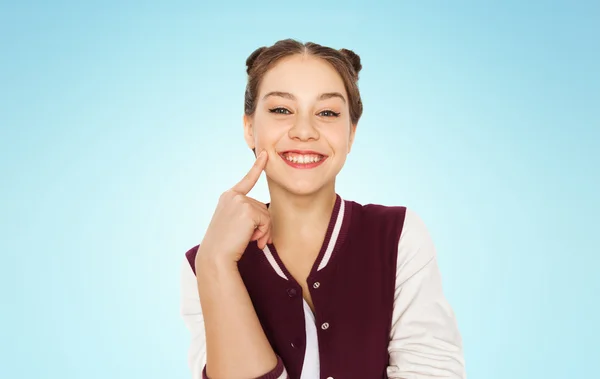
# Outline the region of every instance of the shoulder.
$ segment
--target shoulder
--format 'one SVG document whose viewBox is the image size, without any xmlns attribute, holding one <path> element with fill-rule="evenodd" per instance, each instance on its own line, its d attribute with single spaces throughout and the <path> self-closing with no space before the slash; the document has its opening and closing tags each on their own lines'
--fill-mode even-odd
<svg viewBox="0 0 600 379">
<path fill-rule="evenodd" d="M 429 231 L 423 219 L 413 210 L 409 208 L 406 211 L 404 223 L 398 246 L 397 269 L 397 276 L 400 283 L 404 282 L 422 269 L 435 259 L 436 255 L 436 250 Z"/>
<path fill-rule="evenodd" d="M 381 218 L 398 217 L 403 218 L 407 210 L 407 206 L 393 205 L 385 205 L 372 203 L 364 204 L 360 204 L 352 201 L 354 208 L 358 209 L 364 216 L 372 218 Z"/>
<path fill-rule="evenodd" d="M 353 206 L 361 215 L 361 223 L 368 225 L 376 225 L 385 227 L 389 226 L 394 227 L 399 234 L 399 248 L 415 251 L 426 249 L 428 254 L 434 253 L 431 249 L 432 243 L 428 229 L 423 219 L 412 208 L 402 205 L 391 205 L 373 204 L 371 203 L 363 205 L 355 202 L 351 202 Z"/>
<path fill-rule="evenodd" d="M 404 205 L 387 205 L 372 203 L 363 204 L 350 200 L 346 200 L 346 203 L 350 203 L 353 209 L 361 213 L 362 215 L 373 218 L 381 218 L 400 217 L 403 221 L 407 218 L 410 225 L 421 224 L 420 226 L 424 226 L 418 214 L 411 208 Z"/>
<path fill-rule="evenodd" d="M 410 208 L 406 208 L 401 240 L 402 244 L 416 248 L 431 244 L 431 239 L 430 234 L 425 222 L 420 216 L 420 215 Z"/>
<path fill-rule="evenodd" d="M 371 229 L 376 230 L 384 230 L 393 234 L 399 234 L 403 228 L 403 226 L 407 210 L 406 206 L 394 206 L 370 203 L 365 205 L 352 201 L 346 201 L 350 204 L 352 211 L 352 223 L 357 225 L 365 230 Z"/>
<path fill-rule="evenodd" d="M 360 204 L 352 201 L 352 205 L 356 212 L 360 213 L 360 225 L 367 230 L 372 230 L 377 234 L 386 231 L 387 236 L 395 235 L 397 243 L 396 274 L 400 284 L 418 272 L 435 258 L 436 251 L 426 223 L 415 210 L 405 205 Z"/>
</svg>

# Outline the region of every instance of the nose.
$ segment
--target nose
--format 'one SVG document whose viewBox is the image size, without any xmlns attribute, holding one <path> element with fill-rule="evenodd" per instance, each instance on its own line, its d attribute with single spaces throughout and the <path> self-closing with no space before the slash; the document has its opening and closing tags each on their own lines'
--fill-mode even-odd
<svg viewBox="0 0 600 379">
<path fill-rule="evenodd" d="M 291 139 L 295 139 L 303 141 L 313 140 L 317 140 L 319 137 L 319 132 L 312 123 L 310 116 L 306 116 L 298 115 L 298 116 L 292 126 L 289 130 L 289 136 Z"/>
</svg>

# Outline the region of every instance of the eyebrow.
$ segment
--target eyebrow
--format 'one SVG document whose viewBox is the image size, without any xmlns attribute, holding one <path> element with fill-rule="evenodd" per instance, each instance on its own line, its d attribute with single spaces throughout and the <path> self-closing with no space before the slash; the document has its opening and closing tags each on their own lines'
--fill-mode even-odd
<svg viewBox="0 0 600 379">
<path fill-rule="evenodd" d="M 292 94 L 287 92 L 277 91 L 272 91 L 268 93 L 263 97 L 263 100 L 270 96 L 277 96 L 285 98 L 292 100 L 296 100 L 295 96 Z M 345 98 L 341 93 L 337 92 L 326 92 L 328 93 L 323 93 L 318 96 L 317 98 L 319 101 L 324 100 L 331 98 L 337 97 L 341 99 L 346 103 L 346 99 Z"/>
</svg>

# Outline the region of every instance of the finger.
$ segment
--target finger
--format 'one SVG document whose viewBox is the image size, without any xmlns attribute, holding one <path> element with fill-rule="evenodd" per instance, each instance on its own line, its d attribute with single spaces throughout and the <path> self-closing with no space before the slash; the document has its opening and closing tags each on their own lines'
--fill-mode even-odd
<svg viewBox="0 0 600 379">
<path fill-rule="evenodd" d="M 259 216 L 261 219 L 259 226 L 258 224 L 257 226 L 255 221 L 255 228 L 251 236 L 251 241 L 257 240 L 262 237 L 269 231 L 271 226 L 270 224 L 269 215 L 267 214 L 262 214 Z"/>
<path fill-rule="evenodd" d="M 271 230 L 271 228 L 266 229 L 268 230 L 264 230 L 256 229 L 253 234 L 251 240 L 253 241 L 257 241 L 258 246 L 262 249 L 268 242 L 270 238 Z"/>
<path fill-rule="evenodd" d="M 259 201 L 255 199 L 248 196 L 244 196 L 245 200 L 249 202 L 257 207 L 262 211 L 266 211 L 268 215 L 268 209 L 265 203 Z"/>
<path fill-rule="evenodd" d="M 269 232 L 262 237 L 257 241 L 258 246 L 261 250 L 265 248 L 266 244 L 267 245 L 270 238 L 270 229 Z"/>
<path fill-rule="evenodd" d="M 257 244 L 260 249 L 264 248 L 268 242 L 270 238 L 271 230 L 270 228 L 264 229 L 259 229 L 257 228 L 254 232 L 251 238 L 251 241 L 257 241 Z"/>
<path fill-rule="evenodd" d="M 260 239 L 260 238 L 263 234 L 263 232 L 261 230 L 257 229 L 255 229 L 250 239 L 250 241 L 254 241 Z"/>
<path fill-rule="evenodd" d="M 258 212 L 263 217 L 261 222 L 270 222 L 270 214 L 266 205 L 266 204 L 254 199 L 247 196 L 244 196 L 242 201 L 246 203 L 246 204 L 250 206 L 249 210 L 252 214 L 252 217 L 256 223 L 259 219 L 254 219 L 254 214 Z"/>
<path fill-rule="evenodd" d="M 263 249 L 266 244 L 271 243 L 271 236 L 270 238 L 271 230 L 271 222 L 270 213 L 266 204 L 254 199 L 244 195 L 246 201 L 251 203 L 263 213 L 269 222 L 269 229 L 267 233 L 264 233 L 258 229 L 255 230 L 256 233 L 252 235 L 252 241 L 256 240 L 260 248 Z"/>
<path fill-rule="evenodd" d="M 270 214 L 266 209 L 251 203 L 247 203 L 252 207 L 250 211 L 252 214 L 251 216 L 253 220 L 254 224 L 254 230 L 250 240 L 253 240 L 263 237 L 270 229 L 271 223 Z"/>
<path fill-rule="evenodd" d="M 243 179 L 235 185 L 232 189 L 237 192 L 246 195 L 252 189 L 258 180 L 266 164 L 268 157 L 267 151 L 262 151 L 257 158 L 249 172 L 245 175 Z"/>
<path fill-rule="evenodd" d="M 262 215 L 261 214 L 261 219 L 260 224 L 258 224 L 255 229 L 261 232 L 260 235 L 261 237 L 269 232 L 270 228 L 270 222 L 267 215 L 266 220 L 264 220 L 264 216 Z"/>
</svg>

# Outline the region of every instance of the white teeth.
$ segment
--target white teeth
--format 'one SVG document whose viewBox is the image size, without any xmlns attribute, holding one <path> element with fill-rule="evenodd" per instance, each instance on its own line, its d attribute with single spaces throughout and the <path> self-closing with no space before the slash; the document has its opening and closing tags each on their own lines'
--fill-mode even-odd
<svg viewBox="0 0 600 379">
<path fill-rule="evenodd" d="M 305 164 L 317 162 L 323 159 L 319 156 L 315 155 L 286 155 L 286 159 L 291 162 L 296 163 Z"/>
</svg>

